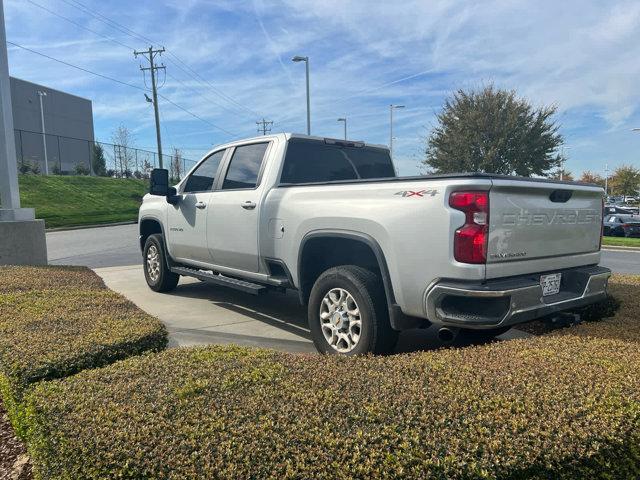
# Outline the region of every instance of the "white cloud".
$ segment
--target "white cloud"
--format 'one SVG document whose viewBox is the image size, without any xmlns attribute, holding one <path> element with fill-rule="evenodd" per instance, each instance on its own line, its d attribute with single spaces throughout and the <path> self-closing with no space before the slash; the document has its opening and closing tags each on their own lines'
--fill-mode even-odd
<svg viewBox="0 0 640 480">
<path fill-rule="evenodd" d="M 384 0 L 174 0 L 135 2 L 114 0 L 107 5 L 96 0 L 81 0 L 95 10 L 164 45 L 206 79 L 206 83 L 190 77 L 184 66 L 167 54 L 162 57 L 170 73 L 182 83 L 168 79 L 161 93 L 202 117 L 231 131 L 250 136 L 255 132 L 255 116 L 240 105 L 276 121 L 275 130 L 305 130 L 304 67 L 289 62 L 292 55 L 311 56 L 313 131 L 329 135 L 340 135 L 336 117 L 348 115 L 352 134 L 376 143 L 388 142 L 388 103 L 407 103 L 407 109 L 397 119 L 397 158 L 410 174 L 424 131 L 449 91 L 493 81 L 501 87 L 513 88 L 536 104 L 558 104 L 562 125 L 573 144 L 596 135 L 604 142 L 613 140 L 605 132 L 621 129 L 638 116 L 640 65 L 640 3 L 623 0 L 610 2 L 497 0 L 470 2 L 454 0 L 410 0 L 391 2 Z M 21 0 L 7 0 L 5 7 L 9 38 L 61 59 L 141 86 L 143 77 L 128 50 L 64 22 Z M 140 92 L 97 79 L 25 52 L 10 51 L 12 74 L 93 98 L 97 132 L 108 131 L 119 118 L 142 124 L 140 135 L 153 139 L 153 126 Z M 130 37 L 59 1 L 35 0 L 63 15 L 136 48 L 146 47 L 144 40 Z M 189 139 L 188 133 L 209 128 L 166 102 L 161 107 L 167 127 L 178 138 Z M 211 135 L 193 136 L 199 144 L 226 140 L 226 136 L 212 129 Z M 233 98 L 235 102 L 224 98 L 219 91 Z"/>
</svg>

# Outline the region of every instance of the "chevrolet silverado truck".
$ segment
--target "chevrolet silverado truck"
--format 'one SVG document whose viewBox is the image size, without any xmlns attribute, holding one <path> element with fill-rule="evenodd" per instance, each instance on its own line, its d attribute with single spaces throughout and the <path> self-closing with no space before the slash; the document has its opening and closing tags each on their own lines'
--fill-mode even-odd
<svg viewBox="0 0 640 480">
<path fill-rule="evenodd" d="M 599 267 L 604 190 L 592 185 L 486 174 L 454 174 L 397 178 L 388 148 L 384 146 L 294 134 L 277 134 L 229 143 L 215 148 L 172 187 L 166 170 L 152 170 L 150 194 L 145 195 L 139 213 L 139 231 L 146 282 L 153 291 L 164 292 L 174 289 L 182 275 L 255 294 L 276 290 L 294 289 L 307 309 L 311 336 L 319 352 L 346 355 L 387 352 L 394 347 L 400 330 L 435 325 L 444 341 L 463 331 L 486 336 L 499 335 L 515 324 L 578 309 L 605 298 L 610 269 Z"/>
</svg>

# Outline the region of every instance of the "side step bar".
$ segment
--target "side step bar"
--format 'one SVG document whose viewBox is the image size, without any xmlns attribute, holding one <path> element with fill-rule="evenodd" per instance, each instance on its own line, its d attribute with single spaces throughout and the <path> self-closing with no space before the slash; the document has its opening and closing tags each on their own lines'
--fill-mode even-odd
<svg viewBox="0 0 640 480">
<path fill-rule="evenodd" d="M 259 295 L 268 291 L 266 286 L 254 283 L 204 271 L 192 268 L 184 267 L 171 267 L 172 272 L 180 275 L 193 277 L 211 283 L 232 288 L 255 295 Z"/>
</svg>

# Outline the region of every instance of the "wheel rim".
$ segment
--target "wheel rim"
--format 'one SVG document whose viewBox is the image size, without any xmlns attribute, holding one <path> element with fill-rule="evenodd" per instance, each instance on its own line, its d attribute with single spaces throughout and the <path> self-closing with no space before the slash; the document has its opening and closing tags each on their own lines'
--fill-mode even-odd
<svg viewBox="0 0 640 480">
<path fill-rule="evenodd" d="M 358 344 L 361 336 L 362 324 L 359 308 L 353 296 L 347 291 L 341 288 L 333 288 L 323 297 L 320 308 L 320 323 L 322 332 L 328 344 L 335 350 L 341 353 L 347 353 L 354 349 Z"/>
<path fill-rule="evenodd" d="M 151 245 L 147 250 L 146 263 L 147 272 L 149 277 L 153 282 L 157 281 L 160 275 L 160 257 L 158 249 L 155 245 Z"/>
</svg>

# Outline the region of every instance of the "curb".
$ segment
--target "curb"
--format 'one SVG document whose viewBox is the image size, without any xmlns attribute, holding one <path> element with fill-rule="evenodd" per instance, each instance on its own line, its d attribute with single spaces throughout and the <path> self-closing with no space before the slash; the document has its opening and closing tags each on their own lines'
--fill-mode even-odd
<svg viewBox="0 0 640 480">
<path fill-rule="evenodd" d="M 46 232 L 54 232 L 74 230 L 85 229 L 97 228 L 113 226 L 119 226 L 124 225 L 137 224 L 138 223 L 137 219 L 132 221 L 118 222 L 113 223 L 93 224 L 72 226 L 49 228 L 46 229 Z"/>
<path fill-rule="evenodd" d="M 640 252 L 640 247 L 627 246 L 623 246 L 603 245 L 601 249 L 605 251 L 609 250 L 610 251 L 621 251 L 636 252 Z"/>
</svg>

